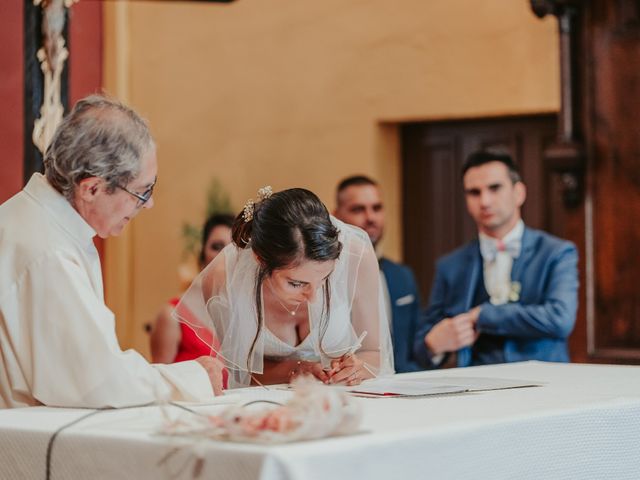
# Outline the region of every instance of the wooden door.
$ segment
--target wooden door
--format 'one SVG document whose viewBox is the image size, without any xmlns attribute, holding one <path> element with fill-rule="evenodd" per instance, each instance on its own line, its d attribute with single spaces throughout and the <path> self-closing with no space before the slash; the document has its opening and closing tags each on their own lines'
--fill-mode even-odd
<svg viewBox="0 0 640 480">
<path fill-rule="evenodd" d="M 584 96 L 582 100 L 585 111 L 583 121 L 588 155 L 587 170 L 587 202 L 583 219 L 587 242 L 587 321 L 586 340 L 587 360 L 629 363 L 640 363 L 640 184 L 640 2 L 636 0 L 594 0 L 583 4 L 580 16 L 583 34 L 581 40 L 581 83 Z"/>
</svg>

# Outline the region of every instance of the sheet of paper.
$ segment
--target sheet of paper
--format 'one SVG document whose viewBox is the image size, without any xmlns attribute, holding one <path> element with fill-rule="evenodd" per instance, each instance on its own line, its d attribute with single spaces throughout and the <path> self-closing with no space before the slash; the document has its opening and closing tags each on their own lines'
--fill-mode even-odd
<svg viewBox="0 0 640 480">
<path fill-rule="evenodd" d="M 537 386 L 541 386 L 542 382 L 534 382 L 526 380 L 505 379 L 501 378 L 469 377 L 440 377 L 418 378 L 380 377 L 375 379 L 368 380 L 357 386 L 351 387 L 344 387 L 349 393 L 377 396 L 423 396 L 495 390 Z"/>
<path fill-rule="evenodd" d="M 544 382 L 519 379 L 493 378 L 487 377 L 453 377 L 444 376 L 442 377 L 434 377 L 427 379 L 431 382 L 451 384 L 455 384 L 463 387 L 468 391 L 484 391 L 517 388 L 543 386 Z"/>
<path fill-rule="evenodd" d="M 436 395 L 465 392 L 465 388 L 454 384 L 447 384 L 443 382 L 428 382 L 423 379 L 399 379 L 391 377 L 387 378 L 380 377 L 372 380 L 368 380 L 357 386 L 351 387 L 345 387 L 350 393 L 360 394 L 386 396 L 421 396 Z"/>
</svg>

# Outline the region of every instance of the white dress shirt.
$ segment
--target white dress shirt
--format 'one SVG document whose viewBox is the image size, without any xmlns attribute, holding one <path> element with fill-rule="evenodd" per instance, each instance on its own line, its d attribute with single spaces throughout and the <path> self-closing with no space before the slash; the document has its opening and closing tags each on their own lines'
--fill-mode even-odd
<svg viewBox="0 0 640 480">
<path fill-rule="evenodd" d="M 520 254 L 522 238 L 524 231 L 524 222 L 520 219 L 517 224 L 500 240 L 488 236 L 482 233 L 479 234 L 480 248 L 481 254 L 483 258 L 483 271 L 485 288 L 490 297 L 490 303 L 497 305 L 504 304 L 513 299 L 519 292 L 514 292 L 511 277 L 511 273 L 513 262 Z"/>
<path fill-rule="evenodd" d="M 0 206 L 0 408 L 29 406 L 41 404 L 70 407 L 117 407 L 147 403 L 160 399 L 205 400 L 214 394 L 206 371 L 194 361 L 170 365 L 150 365 L 136 350 L 121 351 L 116 337 L 114 316 L 104 303 L 100 260 L 93 242 L 95 232 L 60 193 L 53 189 L 42 175 L 34 174 L 24 190 Z"/>
</svg>

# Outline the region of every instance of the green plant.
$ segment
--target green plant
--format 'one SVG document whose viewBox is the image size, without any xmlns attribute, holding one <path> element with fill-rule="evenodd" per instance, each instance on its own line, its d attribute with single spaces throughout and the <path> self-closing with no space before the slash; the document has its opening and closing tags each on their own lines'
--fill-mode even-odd
<svg viewBox="0 0 640 480">
<path fill-rule="evenodd" d="M 229 195 L 216 177 L 212 177 L 206 192 L 206 205 L 205 210 L 206 214 L 202 222 L 198 226 L 183 221 L 182 230 L 182 236 L 184 244 L 183 251 L 183 256 L 197 256 L 201 247 L 202 225 L 209 217 L 215 214 L 231 213 L 234 211 L 231 205 Z"/>
</svg>

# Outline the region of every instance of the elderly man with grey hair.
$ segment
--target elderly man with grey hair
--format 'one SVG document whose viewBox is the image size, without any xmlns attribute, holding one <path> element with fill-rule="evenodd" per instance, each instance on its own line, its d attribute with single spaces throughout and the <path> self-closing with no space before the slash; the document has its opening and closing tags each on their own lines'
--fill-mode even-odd
<svg viewBox="0 0 640 480">
<path fill-rule="evenodd" d="M 95 95 L 79 101 L 57 130 L 45 156 L 45 176 L 35 173 L 22 191 L 0 206 L 0 408 L 46 405 L 69 407 L 118 407 L 150 403 L 160 399 L 205 400 L 221 390 L 222 368 L 218 361 L 208 357 L 172 365 L 150 365 L 137 351 L 121 351 L 116 337 L 114 316 L 104 303 L 100 260 L 93 243 L 94 235 L 104 238 L 119 235 L 129 221 L 143 209 L 153 207 L 153 190 L 157 177 L 156 148 L 146 123 L 131 109 L 111 99 Z"/>
</svg>

